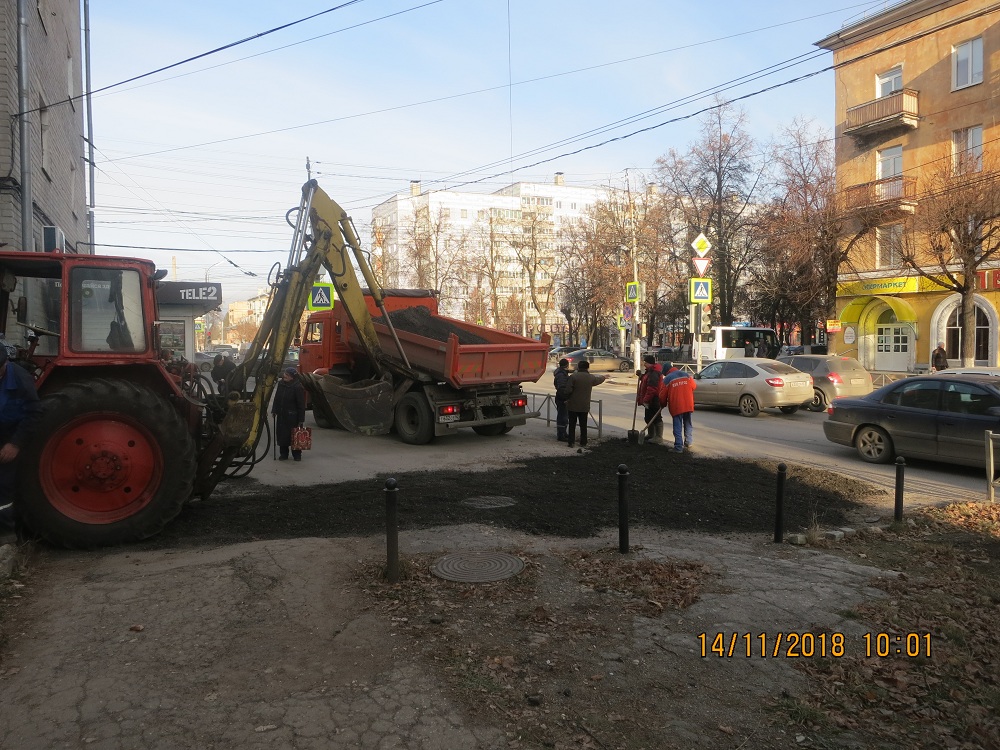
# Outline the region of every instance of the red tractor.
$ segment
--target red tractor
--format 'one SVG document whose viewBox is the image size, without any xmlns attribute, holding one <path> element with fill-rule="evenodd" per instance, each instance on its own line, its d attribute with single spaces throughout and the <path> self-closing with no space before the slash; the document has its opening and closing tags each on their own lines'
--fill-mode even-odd
<svg viewBox="0 0 1000 750">
<path fill-rule="evenodd" d="M 195 367 L 161 359 L 158 341 L 155 289 L 160 273 L 150 261 L 99 256 L 0 252 L 0 330 L 6 331 L 8 349 L 17 348 L 11 359 L 34 374 L 44 413 L 22 451 L 19 469 L 19 513 L 26 526 L 57 545 L 91 547 L 141 539 L 155 534 L 180 511 L 184 503 L 194 495 L 207 496 L 231 465 L 249 435 L 244 426 L 226 433 L 247 409 L 228 411 L 218 396 L 212 397 Z"/>
</svg>

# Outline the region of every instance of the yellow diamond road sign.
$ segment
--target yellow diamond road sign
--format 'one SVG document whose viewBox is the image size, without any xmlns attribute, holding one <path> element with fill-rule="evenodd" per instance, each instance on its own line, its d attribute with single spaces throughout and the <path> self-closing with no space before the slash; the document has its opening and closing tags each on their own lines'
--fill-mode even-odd
<svg viewBox="0 0 1000 750">
<path fill-rule="evenodd" d="M 700 233 L 691 244 L 693 249 L 698 253 L 699 257 L 703 257 L 711 250 L 712 245 L 704 233 Z"/>
<path fill-rule="evenodd" d="M 691 278 L 689 288 L 690 302 L 693 304 L 710 304 L 712 300 L 712 278 Z"/>
</svg>

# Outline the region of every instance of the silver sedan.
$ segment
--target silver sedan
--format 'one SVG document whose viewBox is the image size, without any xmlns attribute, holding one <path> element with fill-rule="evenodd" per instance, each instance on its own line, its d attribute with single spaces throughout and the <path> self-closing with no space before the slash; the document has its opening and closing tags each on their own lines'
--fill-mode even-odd
<svg viewBox="0 0 1000 750">
<path fill-rule="evenodd" d="M 738 408 L 743 416 L 754 417 L 764 408 L 777 408 L 785 414 L 792 414 L 813 400 L 813 380 L 811 376 L 785 364 L 766 358 L 734 358 L 713 362 L 695 375 L 696 385 L 694 396 L 696 405 L 704 405 Z"/>
</svg>

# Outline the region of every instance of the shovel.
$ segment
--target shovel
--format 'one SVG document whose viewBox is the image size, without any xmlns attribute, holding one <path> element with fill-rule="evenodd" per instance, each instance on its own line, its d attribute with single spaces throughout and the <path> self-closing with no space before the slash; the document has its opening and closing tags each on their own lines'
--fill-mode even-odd
<svg viewBox="0 0 1000 750">
<path fill-rule="evenodd" d="M 656 421 L 657 417 L 661 415 L 662 411 L 667 407 L 664 404 L 657 412 L 646 424 L 642 431 L 638 433 L 637 440 L 638 444 L 641 445 L 645 443 L 649 427 Z"/>
<path fill-rule="evenodd" d="M 634 401 L 634 407 L 632 429 L 627 432 L 627 442 L 634 444 L 640 444 L 639 432 L 635 428 L 637 412 L 639 392 L 641 387 L 641 377 L 637 384 L 636 397 Z"/>
</svg>

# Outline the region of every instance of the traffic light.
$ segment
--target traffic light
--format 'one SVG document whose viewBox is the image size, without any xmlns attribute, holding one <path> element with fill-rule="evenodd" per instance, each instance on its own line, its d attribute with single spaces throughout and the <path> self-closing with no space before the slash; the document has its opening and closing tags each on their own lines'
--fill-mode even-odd
<svg viewBox="0 0 1000 750">
<path fill-rule="evenodd" d="M 711 304 L 699 305 L 701 311 L 700 320 L 700 332 L 703 334 L 710 333 L 712 328 L 711 307 Z"/>
</svg>

